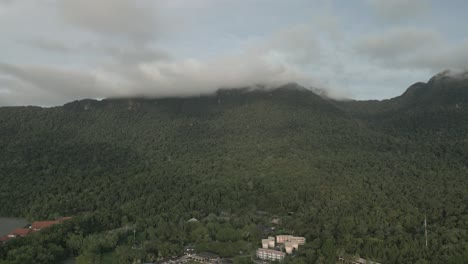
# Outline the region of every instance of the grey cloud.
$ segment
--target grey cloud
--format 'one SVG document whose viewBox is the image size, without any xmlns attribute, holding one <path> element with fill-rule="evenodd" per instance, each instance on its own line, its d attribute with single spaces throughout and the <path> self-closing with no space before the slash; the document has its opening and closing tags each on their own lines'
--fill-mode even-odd
<svg viewBox="0 0 468 264">
<path fill-rule="evenodd" d="M 64 0 L 59 2 L 64 17 L 67 21 L 104 36 L 120 37 L 136 41 L 147 41 L 153 39 L 156 33 L 160 33 L 156 19 L 155 13 L 157 11 L 152 1 L 144 0 L 139 1 L 129 0 Z"/>
<path fill-rule="evenodd" d="M 156 94 L 175 95 L 184 95 L 210 93 L 219 88 L 224 88 L 248 86 L 256 84 L 265 84 L 274 86 L 285 82 L 296 81 L 310 84 L 311 80 L 300 71 L 287 64 L 281 63 L 272 63 L 254 54 L 243 54 L 239 55 L 233 55 L 206 61 L 190 59 L 172 62 L 159 62 L 139 65 L 139 69 L 144 77 L 145 81 L 155 89 L 153 90 L 147 90 Z"/>
<path fill-rule="evenodd" d="M 365 37 L 356 43 L 355 49 L 359 54 L 364 55 L 372 59 L 381 65 L 391 68 L 425 69 L 429 70 L 433 73 L 437 73 L 444 69 L 462 69 L 467 67 L 468 55 L 468 41 L 451 45 L 444 41 L 442 36 L 436 32 L 431 30 L 411 29 L 395 29 L 383 33 L 380 35 L 376 35 Z"/>
<path fill-rule="evenodd" d="M 193 58 L 162 60 L 140 63 L 134 67 L 119 66 L 121 74 L 132 80 L 135 85 L 132 91 L 141 94 L 149 93 L 151 95 L 189 95 L 212 92 L 220 88 L 238 87 L 262 84 L 273 86 L 290 82 L 297 82 L 307 86 L 319 85 L 313 77 L 303 71 L 299 65 L 315 63 L 319 61 L 321 54 L 320 44 L 316 37 L 314 28 L 310 25 L 303 24 L 280 30 L 259 41 L 251 43 L 244 51 L 206 59 L 197 59 Z M 335 91 L 330 94 L 337 94 Z"/>
<path fill-rule="evenodd" d="M 394 95 L 414 81 L 427 79 L 431 70 L 464 65 L 467 53 L 466 43 L 453 44 L 455 37 L 446 31 L 447 38 L 433 31 L 415 28 L 397 29 L 359 39 L 359 32 L 379 31 L 381 25 L 374 26 L 375 18 L 361 11 L 341 13 L 330 4 L 330 13 L 319 3 L 295 5 L 266 0 L 252 2 L 205 0 L 184 1 L 180 0 L 64 0 L 18 1 L 13 0 L 11 7 L 1 9 L 8 16 L 0 16 L 5 34 L 0 45 L 11 52 L 3 54 L 2 60 L 9 63 L 0 65 L 0 104 L 26 104 L 55 105 L 86 97 L 96 98 L 139 95 L 162 96 L 178 95 L 185 96 L 212 92 L 221 87 L 233 87 L 263 84 L 275 85 L 293 81 L 308 86 L 332 89 L 331 94 L 339 96 L 349 90 L 358 91 L 360 96 L 386 97 L 391 89 Z M 387 19 L 421 13 L 426 8 L 420 0 L 409 1 L 395 0 L 368 0 Z M 244 12 L 261 3 L 272 8 L 257 16 Z M 37 38 L 26 45 L 16 45 L 20 40 Z M 339 21 L 357 21 L 357 24 L 344 25 Z M 359 25 L 358 21 L 362 17 L 369 24 Z M 38 62 L 35 66 L 27 65 L 29 61 Z M 184 24 L 176 29 L 174 24 Z M 36 96 L 35 101 L 26 98 Z M 182 23 L 171 23 L 179 19 Z M 28 26 L 36 22 L 35 28 Z M 59 18 L 54 15 L 58 10 Z M 308 10 L 297 10 L 304 7 Z"/>
<path fill-rule="evenodd" d="M 83 71 L 75 70 L 68 70 L 56 68 L 48 66 L 17 66 L 6 64 L 0 64 L 0 76 L 2 75 L 11 81 L 9 86 L 3 87 L 9 92 L 3 97 L 17 98 L 23 96 L 27 97 L 36 96 L 42 98 L 37 98 L 36 104 L 44 105 L 52 101 L 56 104 L 64 103 L 64 99 L 69 100 L 89 97 L 98 98 L 105 96 L 111 87 L 104 87 L 99 80 L 99 76 L 95 74 Z M 54 98 L 62 101 L 53 101 Z M 25 97 L 20 100 L 24 101 Z"/>
<path fill-rule="evenodd" d="M 70 53 L 73 49 L 74 48 L 68 46 L 65 44 L 57 41 L 53 41 L 45 39 L 32 39 L 24 41 L 22 43 L 35 48 L 51 52 L 66 53 Z"/>
<path fill-rule="evenodd" d="M 261 43 L 256 43 L 255 49 L 257 53 L 261 53 L 275 57 L 286 62 L 300 66 L 310 65 L 320 63 L 329 48 L 336 48 L 343 39 L 344 36 L 338 26 L 338 18 L 331 15 L 325 15 L 314 18 L 314 22 L 293 25 L 280 29 L 269 36 L 264 38 Z"/>
<path fill-rule="evenodd" d="M 423 0 L 367 0 L 368 3 L 376 10 L 379 17 L 389 20 L 393 20 L 397 21 L 405 18 L 409 18 L 414 17 L 423 13 L 429 9 L 430 5 L 429 1 Z"/>
<path fill-rule="evenodd" d="M 16 106 L 31 105 L 48 106 L 52 106 L 57 105 L 66 100 L 66 97 L 50 92 L 39 89 L 35 86 L 17 79 L 8 79 L 0 77 L 0 106 Z"/>
<path fill-rule="evenodd" d="M 147 47 L 123 46 L 125 47 L 108 47 L 102 51 L 114 58 L 118 63 L 127 64 L 134 64 L 142 62 L 146 62 L 164 60 L 169 60 L 173 57 L 166 51 L 161 49 Z"/>
<path fill-rule="evenodd" d="M 380 34 L 368 36 L 358 41 L 355 47 L 358 52 L 368 55 L 376 59 L 393 59 L 399 56 L 405 56 L 419 50 L 426 48 L 432 48 L 439 45 L 441 42 L 441 37 L 437 32 L 430 30 L 424 30 L 413 28 L 397 28 Z"/>
<path fill-rule="evenodd" d="M 44 65 L 40 66 L 17 66 L 6 64 L 0 64 L 0 74 L 14 80 L 15 85 L 8 84 L 7 88 L 9 92 L 3 97 L 16 102 L 29 102 L 20 98 L 28 93 L 36 95 L 35 104 L 46 105 L 52 103 L 52 105 L 62 104 L 68 101 L 89 97 L 96 98 L 130 96 L 140 95 L 151 96 L 186 96 L 211 93 L 220 88 L 250 86 L 256 84 L 263 84 L 274 86 L 293 81 L 308 85 L 314 85 L 313 80 L 297 68 L 285 62 L 279 61 L 272 61 L 262 53 L 256 53 L 252 50 L 238 54 L 232 54 L 205 60 L 193 59 L 156 60 L 149 62 L 139 61 L 132 64 L 124 63 L 117 63 L 101 69 L 88 71 L 82 70 L 66 70 Z"/>
<path fill-rule="evenodd" d="M 402 65 L 406 65 L 410 67 L 421 68 L 429 68 L 434 72 L 438 72 L 443 69 L 452 69 L 455 73 L 459 70 L 464 70 L 468 69 L 468 41 L 465 41 L 457 45 L 452 46 L 447 44 L 441 45 L 432 50 L 426 50 L 402 60 L 401 59 Z"/>
<path fill-rule="evenodd" d="M 1 4 L 6 5 L 11 4 L 14 0 L 0 0 L 0 5 L 3 5 Z"/>
<path fill-rule="evenodd" d="M 281 30 L 266 40 L 265 40 L 263 44 L 256 48 L 258 52 L 268 53 L 272 56 L 280 56 L 281 58 L 294 63 L 303 64 L 308 64 L 317 61 L 320 56 L 320 50 L 321 52 L 320 44 L 316 37 L 317 34 L 311 26 L 303 24 L 305 25 L 297 25 L 293 27 Z"/>
<path fill-rule="evenodd" d="M 62 104 L 69 101 L 87 97 L 96 98 L 143 95 L 150 96 L 186 96 L 211 93 L 220 88 L 240 87 L 261 84 L 275 86 L 289 82 L 297 82 L 306 86 L 325 87 L 312 76 L 304 72 L 299 65 L 317 63 L 321 56 L 321 48 L 316 36 L 314 28 L 309 25 L 298 25 L 287 29 L 282 29 L 259 41 L 251 43 L 246 50 L 239 52 L 234 52 L 210 58 L 177 58 L 165 51 L 149 45 L 116 44 L 115 46 L 97 45 L 84 45 L 78 44 L 74 47 L 64 46 L 39 42 L 41 48 L 74 52 L 81 52 L 85 50 L 93 50 L 102 55 L 112 58 L 112 62 L 103 64 L 90 70 L 67 70 L 45 65 L 31 66 L 0 64 L 0 73 L 15 78 L 18 83 L 17 87 L 11 90 L 9 98 L 18 97 L 26 88 L 36 94 L 48 95 L 52 93 L 57 95 L 52 99 L 48 98 L 38 99 L 37 104 L 46 104 L 52 101 L 56 104 Z M 335 90 L 328 94 L 339 95 Z"/>
<path fill-rule="evenodd" d="M 101 43 L 92 43 L 88 42 L 83 43 L 67 44 L 59 41 L 37 38 L 19 42 L 22 44 L 38 49 L 49 52 L 71 54 L 95 54 L 112 58 L 116 63 L 129 64 L 133 64 L 141 62 L 146 62 L 160 60 L 168 60 L 173 57 L 165 50 L 147 45 L 143 45 L 132 43 L 116 43 L 112 45 Z"/>
</svg>

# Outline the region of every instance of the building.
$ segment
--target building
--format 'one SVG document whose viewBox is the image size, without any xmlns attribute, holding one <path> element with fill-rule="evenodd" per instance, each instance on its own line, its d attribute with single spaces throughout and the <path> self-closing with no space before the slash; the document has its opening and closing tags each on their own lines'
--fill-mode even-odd
<svg viewBox="0 0 468 264">
<path fill-rule="evenodd" d="M 54 221 L 38 221 L 34 222 L 30 225 L 25 226 L 25 228 L 20 228 L 14 229 L 11 233 L 6 236 L 2 237 L 0 237 L 0 245 L 4 244 L 9 240 L 15 238 L 28 236 L 31 233 L 39 231 L 42 229 L 49 227 L 53 225 L 61 223 L 70 219 L 72 219 L 72 217 L 61 217 Z"/>
<path fill-rule="evenodd" d="M 24 237 L 28 235 L 31 231 L 30 229 L 26 228 L 18 228 L 14 230 L 6 237 L 11 238 Z"/>
<path fill-rule="evenodd" d="M 187 223 L 198 223 L 199 222 L 198 219 L 194 218 L 192 218 L 188 220 Z"/>
<path fill-rule="evenodd" d="M 69 220 L 73 218 L 71 217 L 62 217 L 58 218 L 55 220 L 61 223 L 67 220 Z"/>
<path fill-rule="evenodd" d="M 270 223 L 273 224 L 277 225 L 281 223 L 281 220 L 279 218 L 276 218 L 272 219 Z"/>
<path fill-rule="evenodd" d="M 275 246 L 275 238 L 273 237 L 269 237 L 266 239 L 262 239 L 262 248 L 268 249 L 269 248 L 274 248 Z"/>
<path fill-rule="evenodd" d="M 269 248 L 269 239 L 264 239 L 260 240 L 262 241 L 262 248 L 267 249 Z"/>
<path fill-rule="evenodd" d="M 280 235 L 276 236 L 276 243 L 281 244 L 283 244 L 287 242 L 295 242 L 299 245 L 304 245 L 306 241 L 307 240 L 303 237 L 298 237 L 290 235 Z"/>
<path fill-rule="evenodd" d="M 273 237 L 268 237 L 268 241 L 269 241 L 268 245 L 270 248 L 274 248 L 275 246 L 275 238 Z"/>
<path fill-rule="evenodd" d="M 57 224 L 62 223 L 58 221 L 37 221 L 32 223 L 31 228 L 34 231 L 40 231 L 40 230 L 51 226 Z"/>
<path fill-rule="evenodd" d="M 286 254 L 286 253 L 280 251 L 269 249 L 259 248 L 258 250 L 257 248 L 256 254 L 257 258 L 264 260 L 273 260 L 271 261 L 279 260 L 279 261 L 283 260 Z"/>
<path fill-rule="evenodd" d="M 184 247 L 184 255 L 191 256 L 196 254 L 195 247 L 192 245 L 188 245 Z"/>
<path fill-rule="evenodd" d="M 300 245 L 296 242 L 286 242 L 284 243 L 285 249 L 287 254 L 292 254 L 294 250 L 297 250 L 299 246 Z"/>
<path fill-rule="evenodd" d="M 0 245 L 2 245 L 6 243 L 10 238 L 7 236 L 2 236 L 4 237 L 0 237 Z"/>
<path fill-rule="evenodd" d="M 215 254 L 208 252 L 201 252 L 201 253 L 194 255 L 188 256 L 188 257 L 189 260 L 193 260 L 202 263 L 217 263 L 219 260 L 219 256 Z"/>
</svg>

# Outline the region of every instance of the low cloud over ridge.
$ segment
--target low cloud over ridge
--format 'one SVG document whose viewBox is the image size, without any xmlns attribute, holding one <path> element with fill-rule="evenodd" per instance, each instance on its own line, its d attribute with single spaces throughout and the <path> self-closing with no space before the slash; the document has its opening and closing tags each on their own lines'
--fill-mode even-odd
<svg viewBox="0 0 468 264">
<path fill-rule="evenodd" d="M 273 86 L 289 82 L 326 89 L 330 95 L 337 97 L 370 98 L 386 98 L 397 95 L 414 82 L 424 80 L 445 68 L 466 69 L 468 38 L 458 31 L 453 33 L 430 25 L 432 20 L 424 21 L 436 9 L 443 13 L 442 8 L 432 8 L 438 3 L 431 1 L 415 1 L 409 4 L 404 1 L 393 1 L 390 7 L 388 1 L 372 0 L 361 0 L 351 5 L 327 0 L 282 2 L 274 0 L 223 1 L 203 0 L 190 2 L 169 0 L 154 1 L 110 0 L 95 1 L 87 0 L 40 0 L 36 1 L 16 0 L 0 2 L 0 27 L 5 37 L 0 40 L 0 50 L 5 51 L 0 59 L 0 105 L 59 105 L 75 99 L 141 95 L 156 96 L 185 96 L 209 93 L 221 88 L 225 88 L 266 84 Z M 400 24 L 398 16 L 393 11 L 406 5 L 405 25 Z M 371 10 L 369 14 L 358 10 Z"/>
</svg>

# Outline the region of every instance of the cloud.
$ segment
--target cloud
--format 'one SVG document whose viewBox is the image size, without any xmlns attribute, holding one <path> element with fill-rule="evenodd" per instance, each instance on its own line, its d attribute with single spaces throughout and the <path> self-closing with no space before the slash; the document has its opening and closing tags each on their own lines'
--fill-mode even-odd
<svg viewBox="0 0 468 264">
<path fill-rule="evenodd" d="M 89 72 L 82 70 L 65 69 L 43 65 L 25 66 L 18 66 L 0 63 L 0 76 L 3 80 L 0 87 L 5 92 L 3 97 L 18 103 L 22 103 L 46 105 L 50 103 L 56 104 L 64 100 L 88 98 L 101 98 L 107 94 L 112 90 L 112 94 L 119 92 L 106 83 L 105 79 L 101 78 L 97 72 Z"/>
<path fill-rule="evenodd" d="M 37 105 L 50 106 L 57 105 L 57 102 L 63 101 L 65 98 L 54 93 L 48 92 L 40 89 L 26 82 L 21 81 L 10 77 L 11 76 L 0 76 L 0 107 L 5 105 L 10 106 Z"/>
<path fill-rule="evenodd" d="M 7 13 L 7 12 L 13 2 L 13 0 L 0 0 L 0 15 L 8 14 Z"/>
<path fill-rule="evenodd" d="M 0 64 L 0 73 L 16 82 L 15 89 L 7 88 L 10 92 L 7 96 L 16 100 L 23 91 L 27 90 L 45 96 L 55 94 L 55 104 L 65 103 L 66 101 L 89 97 L 96 98 L 130 96 L 142 95 L 147 96 L 187 96 L 211 93 L 220 88 L 245 87 L 260 84 L 275 86 L 290 82 L 296 82 L 308 86 L 322 86 L 311 76 L 303 71 L 298 65 L 310 64 L 320 59 L 320 43 L 315 39 L 312 28 L 306 25 L 299 25 L 295 27 L 280 30 L 269 37 L 250 43 L 244 51 L 232 52 L 208 58 L 181 58 L 170 54 L 164 50 L 148 46 L 138 50 L 138 45 L 110 46 L 111 47 L 93 46 L 89 48 L 99 50 L 101 55 L 108 55 L 112 60 L 108 63 L 86 69 L 63 68 L 47 65 L 22 65 Z M 71 47 L 63 47 L 57 44 L 37 42 L 38 46 L 42 48 L 57 50 L 72 51 Z M 52 102 L 52 98 L 43 98 L 37 102 Z"/>
<path fill-rule="evenodd" d="M 109 70 L 125 77 L 131 83 L 129 93 L 159 96 L 182 96 L 203 94 L 213 92 L 220 88 L 244 87 L 259 84 L 275 86 L 290 82 L 297 82 L 307 87 L 314 86 L 331 89 L 310 72 L 304 71 L 303 66 L 318 64 L 323 60 L 322 43 L 318 40 L 315 28 L 307 24 L 299 24 L 291 27 L 280 29 L 269 36 L 249 43 L 240 51 L 233 51 L 207 58 L 180 58 L 172 56 L 151 61 L 141 61 L 131 66 L 127 64 L 116 64 Z M 337 96 L 343 94 L 333 89 L 329 93 Z"/>
<path fill-rule="evenodd" d="M 62 56 L 67 55 L 81 55 L 79 56 L 95 54 L 95 55 L 101 57 L 107 57 L 117 63 L 126 64 L 135 64 L 140 62 L 144 62 L 162 60 L 169 60 L 173 57 L 167 51 L 160 48 L 149 45 L 143 45 L 135 43 L 116 43 L 110 44 L 86 42 L 80 43 L 66 43 L 56 40 L 40 38 L 31 39 L 22 41 L 20 43 L 38 50 L 53 53 L 58 53 Z"/>
<path fill-rule="evenodd" d="M 157 36 L 155 35 L 162 32 L 156 20 L 156 9 L 152 1 L 144 0 L 139 1 L 129 0 L 64 0 L 59 1 L 63 17 L 72 24 L 79 26 L 85 29 L 107 37 L 117 37 L 129 39 L 135 41 L 148 41 Z"/>
<path fill-rule="evenodd" d="M 385 32 L 364 37 L 356 43 L 356 47 L 357 51 L 368 55 L 376 59 L 385 59 L 390 60 L 400 56 L 406 56 L 422 49 L 431 48 L 435 46 L 439 46 L 443 38 L 435 31 L 415 28 L 396 28 Z"/>
<path fill-rule="evenodd" d="M 463 41 L 456 43 L 450 43 L 445 41 L 444 37 L 435 31 L 431 30 L 412 28 L 397 28 L 376 35 L 372 35 L 364 37 L 355 44 L 354 48 L 358 53 L 367 57 L 380 65 L 390 68 L 423 69 L 429 70 L 433 74 L 439 72 L 444 69 L 465 69 L 468 65 L 468 40 Z"/>
<path fill-rule="evenodd" d="M 453 22 L 446 15 L 458 11 L 448 5 L 438 8 L 440 21 L 411 18 L 431 8 L 426 0 L 365 0 L 338 6 L 328 0 L 312 1 L 300 0 L 292 3 L 276 0 L 233 1 L 229 0 L 98 0 L 0 0 L 0 26 L 3 36 L 0 40 L 0 51 L 4 51 L 0 63 L 0 105 L 24 104 L 55 105 L 82 98 L 147 95 L 156 96 L 186 96 L 212 92 L 219 88 L 254 85 L 260 83 L 274 85 L 287 82 L 297 82 L 303 85 L 331 89 L 329 93 L 340 97 L 353 95 L 362 98 L 382 98 L 397 95 L 412 82 L 428 79 L 431 74 L 446 68 L 461 68 L 467 60 L 467 44 L 459 28 L 463 21 Z M 405 21 L 405 27 L 387 30 L 387 26 L 394 26 Z M 376 18 L 375 14 L 385 19 L 384 23 Z M 368 12 L 369 4 L 376 12 Z M 459 21 L 464 15 L 459 11 Z M 428 28 L 419 28 L 422 23 Z"/>
<path fill-rule="evenodd" d="M 65 44 L 60 42 L 42 38 L 37 38 L 35 39 L 31 39 L 23 42 L 23 44 L 25 44 L 35 48 L 50 52 L 64 53 L 68 53 L 72 51 L 72 47 L 70 47 Z"/>
<path fill-rule="evenodd" d="M 113 46 L 101 49 L 102 52 L 110 56 L 115 59 L 118 63 L 125 64 L 135 64 L 143 62 L 158 61 L 162 60 L 166 61 L 171 59 L 172 55 L 168 52 L 162 49 L 144 46 L 137 47 L 133 46 L 119 46 L 121 47 Z"/>
<path fill-rule="evenodd" d="M 204 61 L 193 59 L 188 59 L 172 62 L 160 62 L 140 64 L 139 68 L 149 84 L 155 87 L 154 94 L 179 95 L 185 95 L 209 93 L 214 91 L 219 88 L 229 88 L 250 86 L 256 84 L 264 84 L 274 86 L 293 81 L 305 82 L 309 84 L 311 80 L 304 75 L 301 71 L 290 65 L 285 63 L 272 63 L 266 58 L 253 54 L 246 53 L 246 54 L 226 56 Z"/>
<path fill-rule="evenodd" d="M 277 56 L 277 59 L 299 64 L 309 64 L 317 61 L 320 56 L 320 52 L 321 50 L 319 40 L 315 37 L 316 33 L 310 25 L 305 24 L 302 24 L 291 27 L 282 29 L 275 33 L 269 38 L 268 38 L 255 48 L 256 52 L 263 53 L 268 56 Z"/>
<path fill-rule="evenodd" d="M 12 0 L 0 0 L 0 5 L 7 5 L 12 3 L 14 1 Z"/>
<path fill-rule="evenodd" d="M 425 0 L 366 0 L 376 11 L 379 17 L 389 20 L 395 21 L 400 20 L 405 18 L 409 18 L 417 16 L 423 13 L 429 9 L 430 5 L 429 1 Z"/>
<path fill-rule="evenodd" d="M 133 65 L 117 65 L 122 68 L 119 72 L 117 67 L 100 70 L 67 70 L 49 66 L 19 66 L 0 64 L 0 88 L 0 97 L 6 102 L 15 102 L 15 104 L 32 104 L 46 106 L 61 104 L 75 99 L 138 96 L 189 96 L 212 93 L 220 88 L 243 87 L 255 84 L 265 84 L 273 86 L 293 81 L 309 82 L 310 80 L 301 72 L 288 64 L 272 64 L 263 58 L 253 55 L 244 54 L 240 56 L 228 56 L 206 61 L 194 59 L 184 59 L 176 61 L 158 61 Z"/>
<path fill-rule="evenodd" d="M 449 43 L 444 43 L 439 46 L 434 46 L 432 50 L 425 50 L 413 55 L 406 58 L 402 58 L 400 64 L 408 67 L 419 68 L 426 68 L 430 69 L 434 72 L 438 72 L 444 69 L 450 69 L 456 72 L 461 70 L 462 71 L 466 71 L 468 68 L 468 39 L 462 42 L 454 45 L 447 44 Z"/>
</svg>

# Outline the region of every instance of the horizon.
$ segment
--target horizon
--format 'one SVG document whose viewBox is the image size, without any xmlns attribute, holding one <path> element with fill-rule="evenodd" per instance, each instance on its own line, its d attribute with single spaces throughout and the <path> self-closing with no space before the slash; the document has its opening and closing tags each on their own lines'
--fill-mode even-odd
<svg viewBox="0 0 468 264">
<path fill-rule="evenodd" d="M 41 0 L 33 2 L 24 0 L 0 0 L 0 28 L 5 35 L 0 41 L 0 49 L 6 51 L 0 61 L 0 106 L 14 106 L 31 105 L 50 107 L 81 99 L 128 98 L 139 96 L 157 98 L 198 96 L 212 93 L 222 88 L 252 87 L 258 84 L 273 86 L 294 82 L 306 88 L 313 87 L 326 90 L 330 97 L 355 100 L 384 100 L 399 96 L 413 83 L 426 81 L 436 74 L 448 69 L 456 71 L 467 69 L 468 53 L 468 35 L 462 33 L 463 21 L 468 22 L 461 7 L 468 7 L 466 2 L 457 0 L 446 3 L 420 0 L 408 1 L 361 0 L 350 3 L 328 0 L 307 1 L 299 0 L 290 2 L 257 0 L 239 2 L 230 0 L 158 1 L 104 0 L 97 2 L 89 0 Z"/>
</svg>

